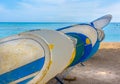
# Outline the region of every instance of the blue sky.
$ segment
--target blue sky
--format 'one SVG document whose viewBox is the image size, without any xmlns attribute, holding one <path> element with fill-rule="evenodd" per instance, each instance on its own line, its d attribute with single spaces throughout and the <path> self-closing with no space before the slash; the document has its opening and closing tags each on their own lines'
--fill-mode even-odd
<svg viewBox="0 0 120 84">
<path fill-rule="evenodd" d="M 112 14 L 113 16 L 112 22 L 120 22 L 120 11 L 119 13 L 120 7 L 120 0 L 0 0 L 0 22 L 89 22 L 101 16 L 108 14 Z"/>
</svg>

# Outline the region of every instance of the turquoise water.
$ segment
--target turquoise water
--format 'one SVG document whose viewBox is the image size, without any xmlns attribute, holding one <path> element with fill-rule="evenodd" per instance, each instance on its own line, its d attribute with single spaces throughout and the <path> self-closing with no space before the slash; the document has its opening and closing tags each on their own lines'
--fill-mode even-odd
<svg viewBox="0 0 120 84">
<path fill-rule="evenodd" d="M 110 23 L 109 25 L 104 28 L 105 33 L 105 37 L 104 41 L 107 42 L 120 42 L 120 23 Z"/>
<path fill-rule="evenodd" d="M 63 28 L 61 27 L 69 26 L 74 24 L 78 24 L 76 23 L 41 23 L 37 22 L 39 23 L 35 22 L 34 23 L 30 22 L 6 22 L 2 23 L 1 21 L 0 26 L 0 38 L 2 38 L 12 35 L 20 33 L 20 32 L 24 32 L 29 30 L 38 29 L 50 29 L 54 30 L 58 28 Z M 109 25 L 104 28 L 105 34 L 106 35 L 104 41 L 107 42 L 120 42 L 120 23 L 110 23 Z"/>
</svg>

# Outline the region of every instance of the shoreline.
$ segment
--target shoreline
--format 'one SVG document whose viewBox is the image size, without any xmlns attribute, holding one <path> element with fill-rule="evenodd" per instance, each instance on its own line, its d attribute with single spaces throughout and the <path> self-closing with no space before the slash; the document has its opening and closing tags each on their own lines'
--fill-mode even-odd
<svg viewBox="0 0 120 84">
<path fill-rule="evenodd" d="M 100 48 L 98 49 L 104 49 L 102 48 L 111 49 L 109 48 L 115 49 L 120 48 L 120 42 L 103 42 L 100 44 Z"/>
</svg>

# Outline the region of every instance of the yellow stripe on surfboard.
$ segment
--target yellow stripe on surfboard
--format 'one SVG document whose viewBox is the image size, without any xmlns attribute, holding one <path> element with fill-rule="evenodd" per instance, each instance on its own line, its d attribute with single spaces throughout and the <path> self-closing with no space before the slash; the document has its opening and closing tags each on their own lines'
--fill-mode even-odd
<svg viewBox="0 0 120 84">
<path fill-rule="evenodd" d="M 49 44 L 49 48 L 51 51 L 54 47 L 54 45 L 53 44 Z"/>
<path fill-rule="evenodd" d="M 73 61 L 75 57 L 76 53 L 76 50 L 75 47 L 72 53 L 72 55 L 69 62 L 66 67 L 67 68 Z"/>
</svg>

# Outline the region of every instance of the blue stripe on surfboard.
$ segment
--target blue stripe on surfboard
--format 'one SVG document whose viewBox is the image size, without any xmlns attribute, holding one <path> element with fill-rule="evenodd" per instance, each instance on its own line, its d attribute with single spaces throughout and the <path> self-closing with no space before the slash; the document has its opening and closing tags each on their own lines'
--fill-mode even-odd
<svg viewBox="0 0 120 84">
<path fill-rule="evenodd" d="M 60 31 L 66 29 L 68 29 L 77 25 L 87 25 L 92 26 L 90 24 L 82 23 L 80 24 L 78 24 L 65 27 L 56 29 L 56 31 Z"/>
<path fill-rule="evenodd" d="M 90 24 L 86 23 L 81 23 L 77 25 L 86 25 L 90 26 Z"/>
<path fill-rule="evenodd" d="M 18 83 L 16 84 L 26 84 L 34 78 L 35 77 L 30 77 L 32 78 L 29 78 Z"/>
<path fill-rule="evenodd" d="M 65 27 L 56 29 L 56 31 L 60 31 L 66 29 L 68 29 L 77 25 L 87 25 L 92 26 L 90 24 L 82 23 L 80 24 L 78 24 Z"/>
<path fill-rule="evenodd" d="M 62 28 L 56 29 L 56 31 L 60 31 L 64 29 L 67 29 L 73 26 L 66 26 L 68 27 L 64 27 Z"/>
<path fill-rule="evenodd" d="M 75 27 L 77 25 L 83 26 L 82 25 L 90 26 L 95 29 L 97 29 L 93 26 L 95 25 L 91 22 L 90 24 L 86 23 L 84 23 L 76 24 Z M 70 26 L 69 26 L 61 28 L 56 29 L 56 31 L 60 31 L 66 29 L 70 29 L 68 28 L 74 27 L 74 26 L 74 25 Z"/>
<path fill-rule="evenodd" d="M 79 33 L 80 38 L 81 38 L 84 43 L 84 48 L 85 48 L 83 56 L 79 59 L 79 62 L 84 62 L 89 55 L 92 49 L 92 44 L 86 44 L 86 40 L 88 37 L 84 35 Z"/>
<path fill-rule="evenodd" d="M 90 25 L 94 28 L 95 28 L 93 23 L 91 21 Z"/>
<path fill-rule="evenodd" d="M 78 60 L 74 63 L 76 64 L 80 62 L 84 62 L 89 56 L 90 52 L 91 54 L 92 48 L 92 44 L 90 43 L 91 44 L 86 44 L 86 39 L 88 39 L 88 37 L 80 33 L 68 32 L 69 33 L 65 33 L 72 36 L 73 34 L 73 36 L 76 35 L 81 39 L 84 44 L 84 52 L 82 56 L 81 55 L 79 59 L 76 59 Z M 78 52 L 80 51 L 75 51 Z M 81 51 L 82 51 L 82 50 L 81 49 Z"/>
<path fill-rule="evenodd" d="M 29 75 L 38 71 L 42 69 L 43 65 L 44 65 L 45 57 L 41 57 L 43 58 L 37 59 L 37 60 L 25 65 L 18 68 L 5 73 L 0 75 L 0 84 L 7 84 L 14 81 Z"/>
<path fill-rule="evenodd" d="M 98 50 L 100 45 L 100 41 L 97 41 L 93 47 L 91 52 L 90 55 L 84 60 L 86 61 L 92 57 Z"/>
<path fill-rule="evenodd" d="M 64 34 L 66 34 L 73 37 L 77 39 L 76 50 L 76 54 L 74 59 L 70 66 L 73 66 L 79 63 L 79 59 L 83 56 L 84 52 L 84 45 L 83 40 L 82 42 L 80 35 L 79 37 L 79 33 L 71 32 L 67 33 Z"/>
<path fill-rule="evenodd" d="M 82 62 L 84 62 L 88 57 L 92 49 L 92 45 L 90 44 L 86 46 L 85 45 L 85 49 L 84 52 L 85 50 L 84 54 L 79 61 Z"/>
</svg>

